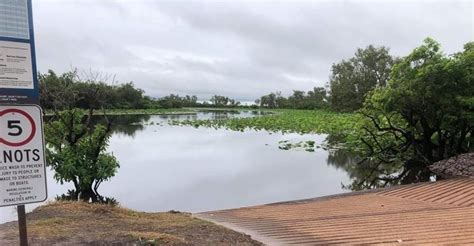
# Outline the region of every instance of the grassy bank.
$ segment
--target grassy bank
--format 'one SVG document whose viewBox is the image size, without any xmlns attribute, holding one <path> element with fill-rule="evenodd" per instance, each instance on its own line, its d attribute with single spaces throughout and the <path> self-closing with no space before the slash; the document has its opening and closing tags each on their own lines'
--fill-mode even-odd
<svg viewBox="0 0 474 246">
<path fill-rule="evenodd" d="M 97 204 L 91 204 L 80 202 L 55 202 L 36 209 L 27 215 L 29 240 L 31 245 L 73 244 L 78 245 L 88 244 L 99 245 L 109 245 L 113 244 L 126 245 L 248 245 L 260 245 L 260 243 L 253 241 L 250 237 L 211 223 L 195 218 L 189 214 L 176 212 L 152 213 L 138 212 L 123 208 Z M 18 245 L 18 230 L 15 222 L 0 225 L 0 245 Z"/>
</svg>

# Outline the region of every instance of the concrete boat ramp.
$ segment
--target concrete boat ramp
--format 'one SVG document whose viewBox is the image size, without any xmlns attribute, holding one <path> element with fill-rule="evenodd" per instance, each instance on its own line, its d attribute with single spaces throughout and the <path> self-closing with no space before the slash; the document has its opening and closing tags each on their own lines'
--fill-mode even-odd
<svg viewBox="0 0 474 246">
<path fill-rule="evenodd" d="M 474 245 L 474 178 L 457 179 L 401 186 L 388 189 L 382 189 L 369 192 L 358 192 L 319 198 L 226 210 L 208 212 L 196 214 L 197 217 L 207 220 L 250 235 L 255 239 L 269 245 L 324 245 L 411 244 L 415 245 L 426 244 Z"/>
</svg>

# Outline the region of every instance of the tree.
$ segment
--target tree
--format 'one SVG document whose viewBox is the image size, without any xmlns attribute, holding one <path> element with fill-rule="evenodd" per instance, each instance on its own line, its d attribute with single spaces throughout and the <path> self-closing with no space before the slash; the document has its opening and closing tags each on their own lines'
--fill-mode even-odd
<svg viewBox="0 0 474 246">
<path fill-rule="evenodd" d="M 47 147 L 46 152 L 49 166 L 55 171 L 55 178 L 60 182 L 72 182 L 76 190 L 71 194 L 73 199 L 81 198 L 85 200 L 102 201 L 102 197 L 97 193 L 100 184 L 114 176 L 119 166 L 118 162 L 113 155 L 106 152 L 110 135 L 110 124 L 104 112 L 104 118 L 107 124 L 93 123 L 92 118 L 96 109 L 102 109 L 111 97 L 109 93 L 112 87 L 100 81 L 81 81 L 75 71 L 58 76 L 51 71 L 45 75 L 41 75 L 41 104 L 49 106 L 54 115 L 49 117 L 45 129 Z"/>
<path fill-rule="evenodd" d="M 106 152 L 110 135 L 110 123 L 106 126 L 98 124 L 92 127 L 91 122 L 92 114 L 89 114 L 84 121 L 85 110 L 73 109 L 58 113 L 55 117 L 55 120 L 46 125 L 45 129 L 45 133 L 48 145 L 47 152 L 48 164 L 55 172 L 54 178 L 61 183 L 70 182 L 74 184 L 75 190 L 73 199 L 81 199 L 87 201 L 91 200 L 95 202 L 103 200 L 98 191 L 100 184 L 114 176 L 119 167 L 119 163 L 113 155 Z"/>
<path fill-rule="evenodd" d="M 193 95 L 194 96 L 187 95 L 182 97 L 176 94 L 170 94 L 170 95 L 157 99 L 156 101 L 159 106 L 159 107 L 166 108 L 173 108 L 190 107 L 194 107 L 201 106 L 201 105 L 198 101 L 198 100 L 197 96 Z"/>
<path fill-rule="evenodd" d="M 117 96 L 119 103 L 119 108 L 129 108 L 136 109 L 143 108 L 143 96 L 144 92 L 142 89 L 138 89 L 134 86 L 133 82 L 128 82 L 130 83 L 123 84 L 117 87 L 116 90 Z"/>
<path fill-rule="evenodd" d="M 75 82 L 72 89 L 76 96 L 74 102 L 74 108 L 91 109 L 114 108 L 117 100 L 120 97 L 116 95 L 116 91 L 109 89 L 111 87 L 106 84 L 102 82 L 88 81 L 85 82 L 77 81 Z M 120 99 L 123 100 L 124 98 Z"/>
<path fill-rule="evenodd" d="M 327 107 L 327 93 L 324 87 L 314 87 L 312 91 L 308 91 L 307 93 L 308 101 L 308 108 L 313 109 L 319 109 Z"/>
<path fill-rule="evenodd" d="M 182 98 L 179 95 L 171 94 L 168 96 L 163 97 L 159 99 L 158 100 L 158 104 L 163 108 L 180 108 L 184 106 Z"/>
<path fill-rule="evenodd" d="M 289 102 L 287 98 L 283 96 L 281 92 L 276 92 L 275 95 L 275 99 L 274 97 L 276 107 L 281 108 L 288 108 L 289 106 Z"/>
<path fill-rule="evenodd" d="M 214 95 L 210 100 L 213 105 L 218 107 L 222 107 L 227 105 L 229 102 L 229 98 L 224 96 L 216 95 Z"/>
<path fill-rule="evenodd" d="M 474 150 L 474 43 L 469 43 L 465 45 L 464 51 L 451 56 L 444 55 L 440 50 L 440 45 L 428 37 L 421 46 L 417 48 L 393 67 L 390 80 L 386 88 L 379 87 L 369 95 L 368 99 L 361 113 L 366 116 L 368 121 L 365 125 L 361 140 L 365 145 L 367 160 L 371 161 L 370 170 L 371 178 L 359 180 L 353 187 L 362 188 L 386 185 L 392 183 L 409 183 L 428 180 L 433 175 L 428 168 L 433 163 L 456 155 Z M 380 168 L 388 163 L 392 169 Z"/>
<path fill-rule="evenodd" d="M 270 93 L 270 94 L 262 96 L 259 101 L 261 107 L 273 108 L 277 108 L 278 106 L 277 99 L 280 94 L 276 93 Z"/>
<path fill-rule="evenodd" d="M 306 94 L 304 91 L 296 90 L 294 90 L 292 96 L 288 97 L 288 104 L 289 104 L 291 108 L 302 109 L 306 107 L 306 101 L 305 103 Z"/>
<path fill-rule="evenodd" d="M 365 96 L 368 92 L 377 87 L 384 87 L 387 83 L 394 60 L 389 53 L 389 49 L 385 47 L 375 47 L 371 45 L 364 49 L 358 49 L 354 57 L 348 60 L 343 60 L 339 63 L 332 66 L 332 74 L 329 81 L 330 91 L 330 99 L 331 105 L 334 110 L 347 112 L 356 110 L 362 107 Z"/>
<path fill-rule="evenodd" d="M 49 70 L 47 74 L 39 74 L 40 96 L 40 104 L 43 108 L 48 109 L 52 109 L 61 110 L 67 108 L 73 108 L 78 96 L 75 86 L 77 75 L 75 71 L 70 72 L 62 74 L 61 76 L 57 76 L 52 70 Z"/>
<path fill-rule="evenodd" d="M 218 107 L 235 107 L 240 105 L 240 102 L 225 96 L 215 95 L 210 99 L 210 100 L 213 106 Z"/>
</svg>

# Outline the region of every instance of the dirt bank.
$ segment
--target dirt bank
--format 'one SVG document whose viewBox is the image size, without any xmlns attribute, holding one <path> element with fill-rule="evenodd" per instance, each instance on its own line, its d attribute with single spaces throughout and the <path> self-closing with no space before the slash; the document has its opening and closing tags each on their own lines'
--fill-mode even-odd
<svg viewBox="0 0 474 246">
<path fill-rule="evenodd" d="M 79 244 L 106 245 L 114 244 L 123 245 L 262 245 L 253 240 L 248 236 L 196 218 L 189 214 L 176 212 L 154 213 L 138 212 L 123 208 L 106 205 L 90 204 L 79 202 L 55 202 L 36 209 L 27 215 L 29 240 L 30 245 L 75 245 Z M 16 221 L 0 225 L 0 245 L 18 245 L 18 233 Z"/>
</svg>

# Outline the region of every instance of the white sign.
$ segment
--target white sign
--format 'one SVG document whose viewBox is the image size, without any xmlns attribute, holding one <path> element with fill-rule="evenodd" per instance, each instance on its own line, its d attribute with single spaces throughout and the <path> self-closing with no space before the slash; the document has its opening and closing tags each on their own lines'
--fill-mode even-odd
<svg viewBox="0 0 474 246">
<path fill-rule="evenodd" d="M 42 112 L 39 106 L 20 105 L 0 106 L 0 206 L 7 206 L 39 202 L 45 201 L 47 197 L 46 180 L 46 173 L 44 149 L 44 142 L 42 120 Z"/>
<path fill-rule="evenodd" d="M 4 41 L 0 41 L 0 88 L 19 89 L 34 89 L 34 81 L 32 67 L 31 51 L 29 43 L 25 43 Z"/>
</svg>

